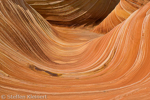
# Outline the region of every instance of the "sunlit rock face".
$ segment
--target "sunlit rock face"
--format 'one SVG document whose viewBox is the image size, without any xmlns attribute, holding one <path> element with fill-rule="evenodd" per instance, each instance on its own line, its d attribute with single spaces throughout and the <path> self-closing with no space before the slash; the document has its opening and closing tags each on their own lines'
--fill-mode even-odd
<svg viewBox="0 0 150 100">
<path fill-rule="evenodd" d="M 99 23 L 97 22 L 100 22 L 112 11 L 119 2 L 119 0 L 24 0 L 28 3 L 36 10 L 46 19 L 52 24 L 58 25 L 69 26 L 74 26 L 74 27 L 82 25 L 94 25 Z"/>
<path fill-rule="evenodd" d="M 96 27 L 91 31 L 98 33 L 105 34 L 111 30 L 116 26 L 122 22 L 129 17 L 132 13 L 138 9 L 143 6 L 150 1 L 150 0 L 120 0 L 119 4 L 115 7 L 115 8 L 102 22 Z"/>
<path fill-rule="evenodd" d="M 97 34 L 89 31 L 84 28 L 66 28 L 53 26 L 30 6 L 22 0 L 0 0 L 0 91 L 1 99 L 10 99 L 12 94 L 15 100 L 21 100 L 21 98 L 26 99 L 41 100 L 41 98 L 49 100 L 123 100 L 150 100 L 150 60 L 150 11 L 150 3 L 147 4 L 134 12 L 124 21 L 118 25 L 105 35 Z"/>
</svg>

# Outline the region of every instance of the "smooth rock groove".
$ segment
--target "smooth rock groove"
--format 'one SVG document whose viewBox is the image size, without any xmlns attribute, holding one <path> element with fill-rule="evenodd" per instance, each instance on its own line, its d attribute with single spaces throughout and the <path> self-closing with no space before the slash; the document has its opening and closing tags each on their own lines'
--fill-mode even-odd
<svg viewBox="0 0 150 100">
<path fill-rule="evenodd" d="M 23 96 L 31 95 L 42 96 L 48 100 L 149 100 L 150 98 L 150 60 L 150 2 L 144 5 L 134 12 L 124 21 L 115 27 L 106 34 L 104 35 L 98 34 L 91 32 L 85 28 L 71 28 L 57 27 L 52 25 L 27 3 L 23 0 L 0 0 L 0 94 L 2 99 L 6 96 L 6 100 L 10 98 L 11 95 L 16 96 L 15 100 L 21 100 L 21 97 L 28 100 L 29 98 Z M 58 2 L 52 2 L 52 5 L 59 2 L 63 2 L 63 0 L 54 0 Z M 35 100 L 41 100 L 39 97 L 31 97 Z"/>
</svg>

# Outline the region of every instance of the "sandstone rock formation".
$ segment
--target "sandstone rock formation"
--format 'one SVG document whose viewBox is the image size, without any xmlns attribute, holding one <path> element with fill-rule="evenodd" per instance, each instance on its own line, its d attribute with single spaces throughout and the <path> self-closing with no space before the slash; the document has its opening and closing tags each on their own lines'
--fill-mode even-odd
<svg viewBox="0 0 150 100">
<path fill-rule="evenodd" d="M 0 0 L 0 91 L 1 99 L 8 99 L 12 95 L 17 100 L 33 98 L 35 100 L 42 100 L 38 96 L 44 96 L 49 100 L 123 100 L 150 100 L 150 61 L 149 63 L 150 55 L 150 2 L 134 12 L 124 21 L 113 29 L 108 33 L 104 35 L 93 33 L 85 29 L 76 29 L 64 28 L 53 26 L 30 6 L 23 0 Z"/>
<path fill-rule="evenodd" d="M 117 4 L 118 4 L 119 0 L 24 0 L 29 4 L 36 10 L 45 18 L 52 24 L 58 25 L 69 26 L 74 26 L 74 27 L 82 25 L 94 25 L 103 20 L 114 8 Z"/>
<path fill-rule="evenodd" d="M 104 19 L 98 26 L 93 29 L 93 32 L 104 34 L 105 34 L 111 30 L 116 26 L 122 22 L 126 19 L 135 11 L 150 1 L 150 0 L 120 0 L 119 4 L 118 4 L 114 10 L 107 16 L 108 17 Z"/>
</svg>

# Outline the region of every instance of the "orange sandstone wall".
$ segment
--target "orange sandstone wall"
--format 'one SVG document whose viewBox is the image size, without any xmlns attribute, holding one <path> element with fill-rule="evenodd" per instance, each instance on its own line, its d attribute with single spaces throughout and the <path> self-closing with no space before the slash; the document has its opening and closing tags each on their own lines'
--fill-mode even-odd
<svg viewBox="0 0 150 100">
<path fill-rule="evenodd" d="M 150 0 L 120 0 L 119 4 L 115 7 L 115 8 L 102 22 L 91 31 L 102 34 L 105 34 L 111 30 L 116 26 L 128 18 L 132 13 L 138 9 L 143 6 L 150 1 Z"/>
<path fill-rule="evenodd" d="M 91 25 L 95 25 L 102 21 L 115 7 L 119 2 L 119 0 L 24 0 L 29 4 L 36 10 L 46 19 L 52 24 L 66 26 L 70 26 L 77 27 L 75 26 L 86 25 L 84 26 Z"/>
<path fill-rule="evenodd" d="M 12 94 L 12 97 L 16 100 L 27 99 L 39 100 L 43 99 L 52 100 L 123 100 L 150 100 L 150 61 L 149 63 L 150 55 L 150 2 L 133 13 L 123 22 L 114 28 L 108 33 L 104 35 L 101 35 L 87 31 L 86 29 L 75 29 L 55 27 L 49 23 L 38 13 L 26 3 L 22 0 L 0 0 L 0 91 L 1 99 L 10 99 Z"/>
</svg>

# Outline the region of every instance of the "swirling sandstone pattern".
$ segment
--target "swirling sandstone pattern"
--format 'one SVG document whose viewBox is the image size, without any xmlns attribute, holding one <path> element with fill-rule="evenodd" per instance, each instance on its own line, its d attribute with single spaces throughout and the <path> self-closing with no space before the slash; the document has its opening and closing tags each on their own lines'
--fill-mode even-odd
<svg viewBox="0 0 150 100">
<path fill-rule="evenodd" d="M 114 8 L 117 4 L 118 4 L 119 0 L 24 0 L 26 1 L 35 9 L 45 18 L 51 23 L 54 24 L 58 25 L 57 24 L 65 26 L 72 26 L 89 25 L 94 25 L 103 20 Z"/>
<path fill-rule="evenodd" d="M 135 11 L 150 1 L 150 0 L 120 0 L 119 4 L 118 4 L 114 10 L 107 16 L 108 17 L 104 19 L 98 26 L 94 28 L 93 32 L 105 34 L 111 30 L 116 26 L 122 22 L 126 19 Z"/>
<path fill-rule="evenodd" d="M 22 0 L 0 0 L 0 95 L 30 95 L 28 94 L 37 95 L 47 95 L 48 100 L 120 100 L 120 99 L 127 100 L 150 100 L 150 61 L 149 63 L 150 55 L 150 3 L 148 3 L 143 7 L 136 11 L 122 23 L 117 26 L 108 33 L 102 36 L 83 29 L 71 29 L 55 27 L 51 25 L 38 13 L 26 3 Z"/>
</svg>

